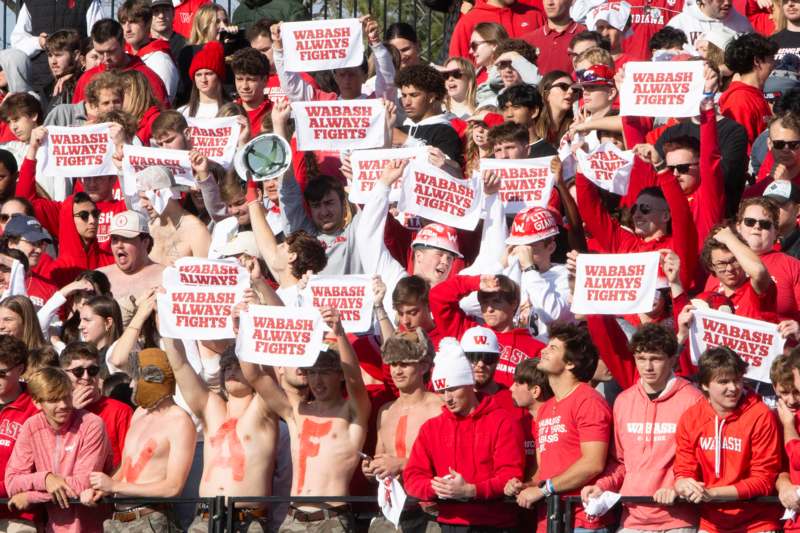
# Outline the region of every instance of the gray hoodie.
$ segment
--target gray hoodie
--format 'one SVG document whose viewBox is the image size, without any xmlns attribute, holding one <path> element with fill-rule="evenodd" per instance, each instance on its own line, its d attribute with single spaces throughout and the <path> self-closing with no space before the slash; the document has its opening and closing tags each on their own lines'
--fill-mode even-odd
<svg viewBox="0 0 800 533">
<path fill-rule="evenodd" d="M 31 70 L 31 64 L 30 59 L 24 52 L 14 49 L 5 49 L 0 51 L 0 68 L 4 72 L 8 85 L 8 93 L 25 92 L 30 92 L 35 95 L 29 82 Z"/>
</svg>

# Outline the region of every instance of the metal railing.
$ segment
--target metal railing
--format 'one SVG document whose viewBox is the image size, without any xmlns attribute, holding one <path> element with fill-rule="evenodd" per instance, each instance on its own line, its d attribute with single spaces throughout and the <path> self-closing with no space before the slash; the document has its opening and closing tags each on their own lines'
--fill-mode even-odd
<svg viewBox="0 0 800 533">
<path fill-rule="evenodd" d="M 453 16 L 431 10 L 420 0 L 303 0 L 313 19 L 323 19 L 353 17 L 370 14 L 378 20 L 384 29 L 394 22 L 406 22 L 412 25 L 417 32 L 420 42 L 420 49 L 425 58 L 431 61 L 443 60 L 447 50 L 447 43 L 454 23 Z M 16 15 L 22 0 L 4 0 L 2 20 L 2 48 L 10 47 L 10 34 L 16 22 Z M 116 19 L 116 11 L 123 0 L 101 0 L 105 14 Z M 217 4 L 224 6 L 231 18 L 240 0 L 212 0 Z M 451 13 L 456 14 L 460 8 L 461 0 L 454 0 Z"/>
</svg>

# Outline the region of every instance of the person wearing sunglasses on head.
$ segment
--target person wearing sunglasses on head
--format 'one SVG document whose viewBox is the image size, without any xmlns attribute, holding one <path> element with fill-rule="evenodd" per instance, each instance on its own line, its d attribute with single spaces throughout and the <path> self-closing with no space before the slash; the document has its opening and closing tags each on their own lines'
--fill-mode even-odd
<svg viewBox="0 0 800 533">
<path fill-rule="evenodd" d="M 59 356 L 59 363 L 72 382 L 72 404 L 77 409 L 84 409 L 102 418 L 105 424 L 113 452 L 113 463 L 115 467 L 119 465 L 121 461 L 123 446 L 133 412 L 129 406 L 119 401 L 103 396 L 101 392 L 101 369 L 98 350 L 92 344 L 85 342 L 72 342 L 67 345 Z"/>
</svg>

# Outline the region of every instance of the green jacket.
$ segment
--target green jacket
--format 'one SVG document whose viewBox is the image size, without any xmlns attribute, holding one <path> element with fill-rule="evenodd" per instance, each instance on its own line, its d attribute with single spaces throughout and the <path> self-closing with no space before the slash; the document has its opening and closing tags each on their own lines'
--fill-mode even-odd
<svg viewBox="0 0 800 533">
<path fill-rule="evenodd" d="M 233 13 L 233 24 L 237 25 L 241 28 L 247 28 L 257 21 L 263 18 L 267 18 L 276 21 L 283 21 L 287 22 L 305 20 L 310 20 L 310 14 L 300 0 L 243 0 Z"/>
</svg>

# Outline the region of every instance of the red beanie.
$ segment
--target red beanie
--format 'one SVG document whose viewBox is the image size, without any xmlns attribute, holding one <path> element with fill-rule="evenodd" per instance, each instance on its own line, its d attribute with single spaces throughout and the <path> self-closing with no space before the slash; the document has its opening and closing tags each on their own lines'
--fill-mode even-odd
<svg viewBox="0 0 800 533">
<path fill-rule="evenodd" d="M 223 45 L 218 41 L 211 41 L 203 46 L 194 56 L 191 63 L 189 71 L 190 77 L 193 81 L 196 72 L 201 69 L 206 69 L 211 70 L 217 74 L 221 82 L 225 82 L 225 71 L 224 52 Z"/>
</svg>

